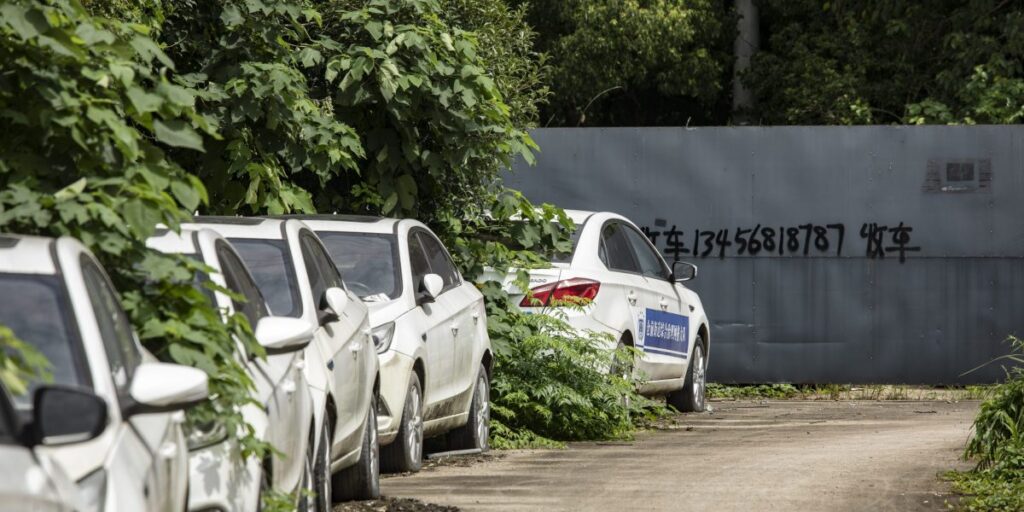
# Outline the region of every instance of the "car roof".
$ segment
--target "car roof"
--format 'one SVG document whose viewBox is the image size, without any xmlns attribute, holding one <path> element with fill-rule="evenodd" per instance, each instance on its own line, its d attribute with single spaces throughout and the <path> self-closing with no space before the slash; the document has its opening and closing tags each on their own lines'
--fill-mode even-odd
<svg viewBox="0 0 1024 512">
<path fill-rule="evenodd" d="M 35 236 L 6 234 L 0 234 L 0 272 L 23 274 L 41 274 L 52 275 L 57 273 L 57 267 L 54 260 L 55 253 L 53 249 L 55 238 Z"/>
<path fill-rule="evenodd" d="M 401 222 L 416 222 L 409 219 L 400 219 L 384 217 L 353 215 L 320 215 L 296 215 L 282 216 L 282 218 L 293 218 L 301 220 L 315 231 L 340 232 L 377 233 L 389 234 L 394 233 Z"/>
<path fill-rule="evenodd" d="M 193 222 L 182 224 L 182 229 L 197 229 L 208 228 L 226 238 L 250 238 L 279 240 L 284 238 L 284 225 L 288 222 L 301 222 L 277 218 L 255 217 L 209 216 L 195 216 Z"/>
<path fill-rule="evenodd" d="M 158 229 L 156 233 L 147 240 L 147 247 L 169 254 L 197 254 L 201 245 L 201 240 L 214 240 L 224 238 L 221 234 L 214 230 L 206 227 L 187 225 L 180 229 L 180 234 L 165 228 Z"/>
</svg>

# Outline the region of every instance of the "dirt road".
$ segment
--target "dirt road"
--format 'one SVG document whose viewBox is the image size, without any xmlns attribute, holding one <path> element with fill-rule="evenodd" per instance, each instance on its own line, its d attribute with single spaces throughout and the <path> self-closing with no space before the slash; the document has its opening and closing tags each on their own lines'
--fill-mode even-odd
<svg viewBox="0 0 1024 512">
<path fill-rule="evenodd" d="M 382 492 L 389 497 L 415 498 L 431 504 L 453 506 L 466 511 L 573 510 L 600 511 L 644 510 L 659 511 L 905 511 L 944 510 L 946 485 L 936 476 L 949 469 L 966 467 L 958 459 L 978 405 L 974 402 L 789 401 L 785 402 L 716 402 L 712 414 L 679 416 L 664 430 L 645 432 L 629 443 L 579 443 L 566 450 L 520 451 L 497 455 L 479 464 L 436 467 L 412 476 L 389 477 L 382 481 Z"/>
</svg>

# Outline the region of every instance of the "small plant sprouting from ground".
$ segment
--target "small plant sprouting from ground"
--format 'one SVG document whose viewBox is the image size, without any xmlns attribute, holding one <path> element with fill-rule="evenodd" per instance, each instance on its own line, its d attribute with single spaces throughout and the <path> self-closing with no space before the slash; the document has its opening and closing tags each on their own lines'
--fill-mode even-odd
<svg viewBox="0 0 1024 512">
<path fill-rule="evenodd" d="M 965 449 L 965 457 L 978 461 L 974 470 L 964 472 L 952 472 L 947 475 L 954 485 L 955 490 L 964 495 L 959 504 L 962 510 L 1011 511 L 1024 510 L 1024 369 L 1018 366 L 1008 369 L 1005 383 L 991 389 L 988 397 L 982 404 L 973 426 L 974 432 Z M 1018 365 L 1024 364 L 1024 341 L 1011 336 L 1012 353 L 998 359 Z"/>
</svg>

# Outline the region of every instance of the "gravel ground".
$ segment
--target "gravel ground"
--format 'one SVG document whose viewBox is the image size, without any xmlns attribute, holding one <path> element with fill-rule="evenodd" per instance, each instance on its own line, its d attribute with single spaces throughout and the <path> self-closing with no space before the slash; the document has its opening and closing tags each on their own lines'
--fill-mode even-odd
<svg viewBox="0 0 1024 512">
<path fill-rule="evenodd" d="M 575 510 L 611 511 L 630 510 L 674 511 L 697 510 L 734 511 L 762 510 L 897 511 L 945 511 L 948 486 L 940 477 L 944 471 L 968 467 L 960 458 L 978 402 L 912 401 L 732 401 L 714 403 L 712 413 L 676 416 L 631 441 L 573 444 L 569 449 L 516 451 L 431 462 L 419 474 L 394 476 L 382 479 L 383 500 L 339 506 L 336 511 L 464 511 Z"/>
</svg>

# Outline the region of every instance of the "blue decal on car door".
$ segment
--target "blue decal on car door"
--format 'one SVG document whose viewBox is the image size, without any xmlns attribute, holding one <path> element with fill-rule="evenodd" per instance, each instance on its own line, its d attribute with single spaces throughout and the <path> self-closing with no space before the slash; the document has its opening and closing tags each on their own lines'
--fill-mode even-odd
<svg viewBox="0 0 1024 512">
<path fill-rule="evenodd" d="M 689 318 L 685 316 L 647 308 L 638 320 L 638 329 L 640 333 L 644 351 L 655 354 L 666 355 L 686 359 L 688 354 L 689 326 Z"/>
</svg>

